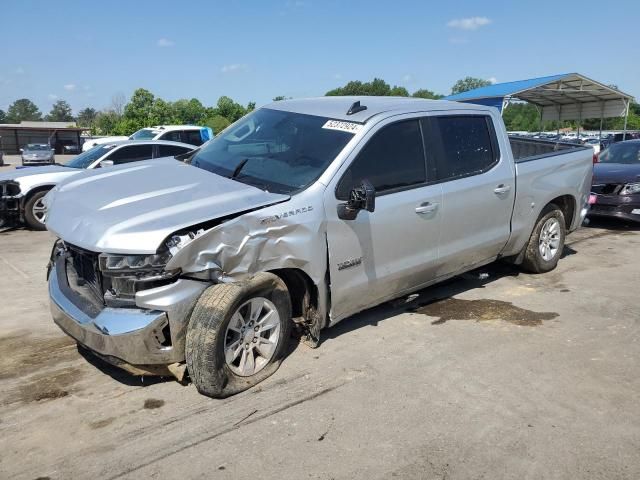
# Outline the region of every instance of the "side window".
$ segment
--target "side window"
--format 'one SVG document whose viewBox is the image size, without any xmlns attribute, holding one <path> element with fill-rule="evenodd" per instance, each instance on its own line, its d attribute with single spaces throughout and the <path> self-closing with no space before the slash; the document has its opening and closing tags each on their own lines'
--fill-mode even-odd
<svg viewBox="0 0 640 480">
<path fill-rule="evenodd" d="M 110 155 L 104 159 L 113 161 L 115 165 L 144 160 L 152 158 L 153 145 L 149 144 L 144 145 L 129 145 L 121 147 L 110 154 Z"/>
<path fill-rule="evenodd" d="M 427 120 L 430 124 L 433 137 L 434 153 L 437 175 L 439 181 L 482 173 L 495 164 L 499 158 L 496 137 L 490 117 L 483 116 L 459 115 L 457 116 L 439 116 L 431 117 Z"/>
<path fill-rule="evenodd" d="M 368 179 L 375 187 L 376 193 L 381 193 L 389 190 L 426 183 L 425 157 L 419 123 L 418 119 L 398 122 L 384 127 L 371 138 L 345 173 L 338 185 L 336 192 L 336 198 L 346 200 L 351 189 L 356 186 L 364 179 Z"/>
<path fill-rule="evenodd" d="M 200 130 L 187 130 L 183 132 L 183 142 L 189 144 L 196 146 L 200 146 L 203 143 Z"/>
<path fill-rule="evenodd" d="M 174 145 L 158 145 L 158 157 L 163 157 L 174 156 L 182 154 L 187 152 L 191 150 L 191 149 Z"/>
<path fill-rule="evenodd" d="M 182 133 L 179 131 L 171 131 L 162 135 L 159 139 L 163 140 L 180 142 L 182 141 L 180 133 Z"/>
</svg>

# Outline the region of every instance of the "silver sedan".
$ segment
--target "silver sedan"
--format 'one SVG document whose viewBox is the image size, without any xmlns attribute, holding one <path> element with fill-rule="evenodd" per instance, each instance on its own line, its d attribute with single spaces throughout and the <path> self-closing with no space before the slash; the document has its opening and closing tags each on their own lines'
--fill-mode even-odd
<svg viewBox="0 0 640 480">
<path fill-rule="evenodd" d="M 47 144 L 29 144 L 23 149 L 21 149 L 22 166 L 33 165 L 44 165 L 42 164 L 50 165 L 55 163 L 55 159 L 54 150 Z"/>
</svg>

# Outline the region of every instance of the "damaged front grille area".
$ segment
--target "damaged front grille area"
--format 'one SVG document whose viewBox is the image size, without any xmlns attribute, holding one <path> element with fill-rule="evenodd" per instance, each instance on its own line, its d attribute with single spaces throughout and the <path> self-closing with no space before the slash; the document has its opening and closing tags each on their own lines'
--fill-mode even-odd
<svg viewBox="0 0 640 480">
<path fill-rule="evenodd" d="M 91 305 L 91 309 L 99 311 L 105 307 L 124 308 L 134 308 L 136 292 L 166 285 L 176 280 L 180 271 L 167 272 L 157 266 L 153 268 L 143 268 L 132 271 L 120 270 L 111 270 L 104 267 L 106 255 L 93 252 L 65 243 L 65 269 L 69 287 L 73 292 Z M 134 262 L 144 256 L 126 256 Z"/>
<path fill-rule="evenodd" d="M 71 290 L 88 302 L 95 308 L 99 310 L 105 306 L 102 276 L 98 268 L 98 254 L 73 246 L 67 245 L 66 267 L 66 271 L 68 283 Z"/>
<path fill-rule="evenodd" d="M 591 192 L 595 194 L 606 195 L 614 195 L 619 194 L 620 190 L 623 188 L 624 184 L 607 183 L 609 184 L 596 184 L 592 185 Z"/>
</svg>

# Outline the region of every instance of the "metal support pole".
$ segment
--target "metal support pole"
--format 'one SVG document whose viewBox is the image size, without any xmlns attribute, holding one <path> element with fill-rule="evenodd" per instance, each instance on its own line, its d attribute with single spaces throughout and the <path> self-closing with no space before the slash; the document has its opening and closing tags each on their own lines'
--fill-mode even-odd
<svg viewBox="0 0 640 480">
<path fill-rule="evenodd" d="M 599 128 L 599 141 L 601 141 L 602 137 L 603 120 L 604 112 L 604 102 L 602 102 L 601 105 L 600 125 Z"/>
<path fill-rule="evenodd" d="M 543 133 L 542 132 L 542 118 L 543 108 L 541 108 L 538 106 L 536 106 L 537 109 L 539 113 L 539 134 Z"/>
<path fill-rule="evenodd" d="M 623 132 L 623 141 L 626 140 L 627 124 L 628 120 L 628 116 L 630 104 L 630 99 L 627 99 L 626 101 L 625 116 Z"/>
</svg>

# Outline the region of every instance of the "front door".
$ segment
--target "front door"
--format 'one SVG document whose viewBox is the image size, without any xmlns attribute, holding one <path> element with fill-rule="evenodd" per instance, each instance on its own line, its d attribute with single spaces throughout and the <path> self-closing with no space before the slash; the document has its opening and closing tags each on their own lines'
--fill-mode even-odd
<svg viewBox="0 0 640 480">
<path fill-rule="evenodd" d="M 362 148 L 351 155 L 352 162 L 347 161 L 337 178 L 325 191 L 331 296 L 331 320 L 335 321 L 396 296 L 432 279 L 437 266 L 439 235 L 441 220 L 441 186 L 429 184 L 420 124 L 418 118 L 384 124 L 368 135 Z M 369 180 L 376 189 L 375 212 L 360 211 L 355 221 L 338 219 L 337 204 L 345 202 L 352 187 L 358 185 L 363 178 Z"/>
</svg>

